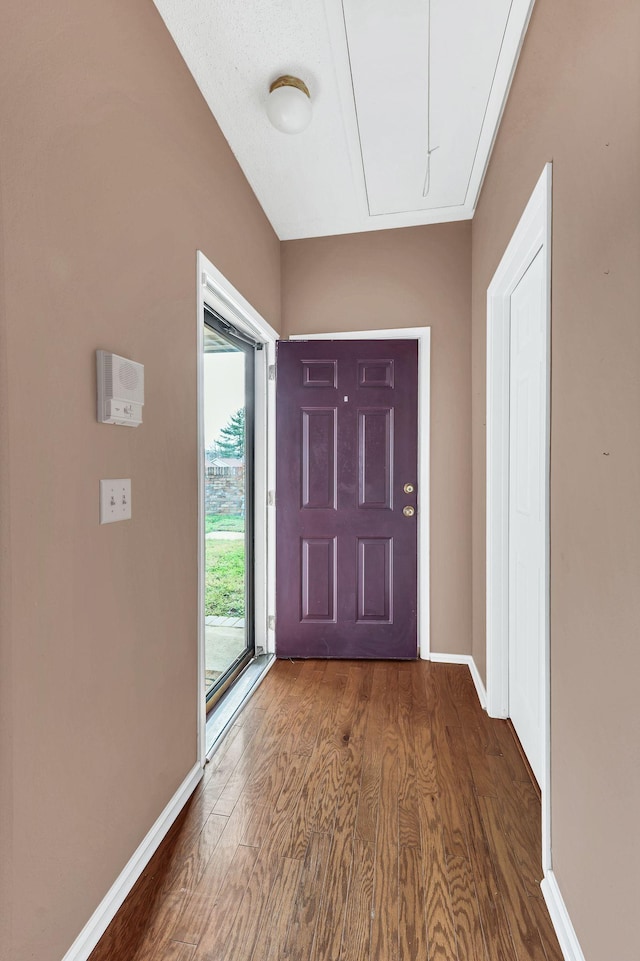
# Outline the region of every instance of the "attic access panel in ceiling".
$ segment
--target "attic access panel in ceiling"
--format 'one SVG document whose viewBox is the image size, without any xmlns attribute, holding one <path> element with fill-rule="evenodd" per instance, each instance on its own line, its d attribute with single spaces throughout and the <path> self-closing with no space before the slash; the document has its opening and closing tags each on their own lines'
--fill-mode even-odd
<svg viewBox="0 0 640 961">
<path fill-rule="evenodd" d="M 154 0 L 275 231 L 282 240 L 471 218 L 534 0 L 266 0 L 260 3 L 232 0 Z M 270 82 L 285 72 L 300 76 L 310 89 L 314 116 L 307 130 L 296 136 L 286 136 L 270 126 L 265 107 Z"/>
</svg>

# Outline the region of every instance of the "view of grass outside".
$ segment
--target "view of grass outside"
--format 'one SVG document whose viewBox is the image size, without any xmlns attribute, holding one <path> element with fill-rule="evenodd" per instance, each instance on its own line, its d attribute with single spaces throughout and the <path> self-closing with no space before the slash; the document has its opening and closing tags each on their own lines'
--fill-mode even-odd
<svg viewBox="0 0 640 961">
<path fill-rule="evenodd" d="M 243 617 L 245 612 L 245 547 L 243 539 L 207 538 L 205 552 L 205 616 Z M 239 533 L 244 531 L 244 518 L 240 515 L 230 515 L 208 514 L 206 518 L 206 533 L 217 532 L 226 532 Z"/>
<path fill-rule="evenodd" d="M 205 533 L 216 531 L 244 532 L 244 515 L 206 514 L 205 521 Z"/>
</svg>

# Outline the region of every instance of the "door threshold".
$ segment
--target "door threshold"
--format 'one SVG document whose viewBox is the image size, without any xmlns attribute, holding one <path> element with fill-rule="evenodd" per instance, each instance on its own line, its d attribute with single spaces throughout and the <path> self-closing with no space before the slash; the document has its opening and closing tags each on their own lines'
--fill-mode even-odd
<svg viewBox="0 0 640 961">
<path fill-rule="evenodd" d="M 223 694 L 209 715 L 206 722 L 206 761 L 209 761 L 221 743 L 227 731 L 253 693 L 262 681 L 275 661 L 275 654 L 262 654 L 253 658 L 238 677 L 231 687 Z"/>
</svg>

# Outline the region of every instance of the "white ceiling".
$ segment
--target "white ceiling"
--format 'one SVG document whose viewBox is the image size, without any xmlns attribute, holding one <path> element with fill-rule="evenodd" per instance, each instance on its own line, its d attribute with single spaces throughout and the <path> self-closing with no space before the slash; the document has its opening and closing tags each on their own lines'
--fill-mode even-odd
<svg viewBox="0 0 640 961">
<path fill-rule="evenodd" d="M 473 212 L 534 0 L 154 0 L 156 5 L 280 240 L 469 219 Z M 314 112 L 310 126 L 300 135 L 285 135 L 272 128 L 264 111 L 270 83 L 284 72 L 299 76 L 309 86 Z"/>
</svg>

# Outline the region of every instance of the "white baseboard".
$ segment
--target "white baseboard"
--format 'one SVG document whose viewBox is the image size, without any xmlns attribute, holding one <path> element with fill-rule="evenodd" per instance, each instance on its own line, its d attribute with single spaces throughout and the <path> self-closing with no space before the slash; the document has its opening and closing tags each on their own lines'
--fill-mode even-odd
<svg viewBox="0 0 640 961">
<path fill-rule="evenodd" d="M 548 871 L 541 883 L 541 888 L 565 961 L 586 961 L 553 871 Z"/>
<path fill-rule="evenodd" d="M 202 765 L 196 763 L 132 856 L 65 955 L 62 961 L 86 961 L 143 871 L 192 793 L 203 776 Z"/>
<path fill-rule="evenodd" d="M 429 659 L 435 662 L 459 664 L 464 664 L 468 665 L 476 690 L 481 706 L 486 711 L 487 699 L 486 690 L 472 655 L 459 654 L 433 653 L 429 654 Z"/>
<path fill-rule="evenodd" d="M 429 659 L 435 662 L 458 664 L 469 664 L 472 655 L 462 654 L 455 654 L 430 652 Z"/>
<path fill-rule="evenodd" d="M 487 705 L 487 698 L 486 689 L 481 677 L 474 659 L 471 656 L 469 664 L 471 675 L 474 682 L 477 694 L 482 708 L 486 711 Z"/>
</svg>

